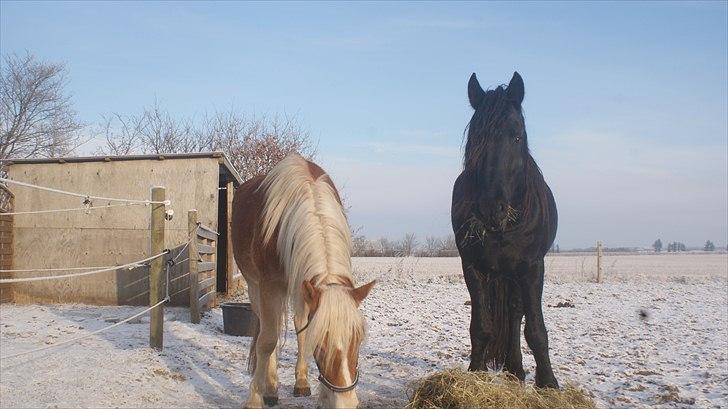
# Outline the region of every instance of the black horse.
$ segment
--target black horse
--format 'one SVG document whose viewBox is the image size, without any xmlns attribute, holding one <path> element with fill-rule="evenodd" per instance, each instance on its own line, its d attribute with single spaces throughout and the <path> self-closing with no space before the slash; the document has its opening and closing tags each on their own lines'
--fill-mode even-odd
<svg viewBox="0 0 728 409">
<path fill-rule="evenodd" d="M 525 337 L 537 363 L 535 382 L 538 387 L 559 387 L 553 374 L 548 351 L 548 340 L 542 312 L 542 293 L 544 277 L 544 257 L 556 236 L 557 214 L 554 198 L 537 165 L 529 152 L 522 108 L 524 85 L 521 77 L 516 71 L 507 87 L 502 86 L 484 92 L 473 73 L 468 83 L 468 94 L 471 105 L 475 111 L 468 125 L 464 159 L 464 169 L 454 184 L 452 204 L 452 224 L 462 262 L 464 276 L 472 301 L 472 312 L 470 330 L 472 348 L 470 370 L 486 370 L 488 366 L 498 369 L 502 367 L 523 381 L 525 377 L 520 346 L 520 332 L 522 319 L 525 314 Z"/>
</svg>

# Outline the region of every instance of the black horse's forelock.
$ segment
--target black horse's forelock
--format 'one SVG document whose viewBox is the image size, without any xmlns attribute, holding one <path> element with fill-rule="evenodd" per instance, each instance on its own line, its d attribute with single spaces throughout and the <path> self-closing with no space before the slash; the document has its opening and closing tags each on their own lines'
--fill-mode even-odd
<svg viewBox="0 0 728 409">
<path fill-rule="evenodd" d="M 490 141 L 502 133 L 509 114 L 513 106 L 512 102 L 509 98 L 503 85 L 487 91 L 464 131 L 465 146 L 464 159 L 463 165 L 465 169 L 473 170 L 478 168 Z"/>
</svg>

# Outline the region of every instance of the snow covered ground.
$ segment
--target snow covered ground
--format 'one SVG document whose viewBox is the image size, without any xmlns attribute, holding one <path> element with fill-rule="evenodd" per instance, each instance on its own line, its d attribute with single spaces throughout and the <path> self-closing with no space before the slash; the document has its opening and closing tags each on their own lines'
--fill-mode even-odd
<svg viewBox="0 0 728 409">
<path fill-rule="evenodd" d="M 728 407 L 728 255 L 680 255 L 606 256 L 604 284 L 591 283 L 593 258 L 578 256 L 548 257 L 544 305 L 555 373 L 561 383 L 571 382 L 591 392 L 602 407 Z M 242 407 L 251 377 L 244 371 L 250 338 L 223 335 L 221 310 L 210 311 L 199 325 L 190 324 L 186 308 L 165 309 L 165 350 L 160 353 L 148 349 L 148 316 L 72 345 L 0 362 L 0 407 Z M 444 368 L 467 365 L 469 351 L 467 291 L 461 277 L 458 258 L 423 259 L 366 258 L 353 261 L 358 282 L 377 277 L 380 281 L 362 307 L 369 324 L 369 338 L 361 353 L 361 381 L 357 390 L 364 407 L 400 407 L 406 403 L 406 388 L 412 380 Z M 4 304 L 0 306 L 0 356 L 39 347 L 96 330 L 140 310 L 134 307 L 98 307 L 82 305 L 55 305 L 29 306 Z M 290 329 L 280 363 L 280 407 L 315 408 L 315 398 L 292 398 L 295 339 Z M 535 362 L 523 341 L 525 365 L 531 382 Z M 575 307 L 553 307 L 567 301 Z"/>
</svg>

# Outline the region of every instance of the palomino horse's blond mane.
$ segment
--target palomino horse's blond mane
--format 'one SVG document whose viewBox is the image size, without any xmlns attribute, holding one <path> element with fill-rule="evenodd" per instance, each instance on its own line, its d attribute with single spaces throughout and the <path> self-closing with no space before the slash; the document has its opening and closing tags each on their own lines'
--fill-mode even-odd
<svg viewBox="0 0 728 409">
<path fill-rule="evenodd" d="M 277 249 L 288 284 L 288 297 L 296 314 L 307 315 L 303 294 L 303 282 L 309 280 L 322 291 L 318 308 L 308 325 L 305 344 L 310 355 L 316 346 L 323 346 L 326 352 L 325 365 L 330 365 L 336 349 L 346 351 L 351 342 L 364 338 L 364 320 L 351 295 L 352 272 L 351 263 L 351 235 L 346 217 L 335 190 L 328 182 L 328 175 L 324 174 L 314 179 L 304 158 L 298 155 L 289 155 L 276 166 L 265 178 L 260 187 L 266 193 L 262 221 L 263 242 L 268 244 L 278 231 Z"/>
</svg>

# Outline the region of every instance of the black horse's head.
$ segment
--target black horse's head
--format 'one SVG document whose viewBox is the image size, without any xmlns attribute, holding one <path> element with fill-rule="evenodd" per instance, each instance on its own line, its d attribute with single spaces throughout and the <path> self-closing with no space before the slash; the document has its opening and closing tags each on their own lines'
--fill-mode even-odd
<svg viewBox="0 0 728 409">
<path fill-rule="evenodd" d="M 484 91 L 473 72 L 468 85 L 468 94 L 471 105 L 475 111 L 468 125 L 464 161 L 465 171 L 470 173 L 477 181 L 480 191 L 477 208 L 488 229 L 501 231 L 505 230 L 508 225 L 516 222 L 520 212 L 519 208 L 525 193 L 526 187 L 527 168 L 530 156 L 527 144 L 527 137 L 522 109 L 522 102 L 524 98 L 524 82 L 516 71 L 507 87 L 500 86 L 492 90 Z"/>
</svg>

